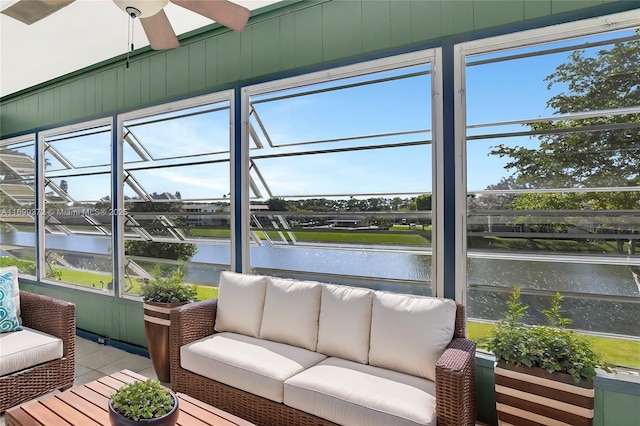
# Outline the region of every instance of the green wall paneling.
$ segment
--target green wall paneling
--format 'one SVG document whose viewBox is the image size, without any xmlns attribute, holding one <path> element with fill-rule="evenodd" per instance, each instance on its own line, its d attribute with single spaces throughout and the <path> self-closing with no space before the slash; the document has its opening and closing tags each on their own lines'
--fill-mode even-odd
<svg viewBox="0 0 640 426">
<path fill-rule="evenodd" d="M 257 23 L 251 27 L 251 49 L 253 61 L 252 62 L 252 75 L 255 69 L 259 69 L 266 74 L 270 74 L 278 72 L 282 69 L 281 61 L 283 54 L 282 44 L 291 46 L 291 43 L 280 43 L 288 39 L 282 34 L 289 34 L 293 32 L 293 27 L 286 26 L 281 29 L 280 23 L 280 19 L 271 19 Z M 292 50 L 287 54 L 292 55 Z"/>
<path fill-rule="evenodd" d="M 182 95 L 190 92 L 189 74 L 189 53 L 191 48 L 191 44 L 182 49 L 173 49 L 168 52 L 166 56 L 166 81 L 167 91 L 166 95 L 170 98 Z"/>
<path fill-rule="evenodd" d="M 505 22 L 517 22 L 523 20 L 525 16 L 525 0 L 502 1 L 498 0 L 487 0 L 482 2 L 474 2 L 474 13 L 473 20 L 475 29 L 492 27 L 501 25 Z"/>
<path fill-rule="evenodd" d="M 295 42 L 293 54 L 295 67 L 304 67 L 316 63 L 321 63 L 322 59 L 323 15 L 323 11 L 321 7 L 315 7 L 302 10 L 294 14 L 294 34 L 283 34 L 282 38 L 291 36 Z"/>
<path fill-rule="evenodd" d="M 582 0 L 578 1 L 572 0 L 552 0 L 552 13 L 555 14 L 574 11 L 585 8 L 602 5 L 606 1 L 600 0 Z M 621 0 L 626 1 L 628 0 Z"/>
<path fill-rule="evenodd" d="M 375 2 L 366 2 L 362 3 L 361 11 L 362 29 L 362 47 L 364 51 L 371 51 L 388 49 L 391 45 L 391 25 L 390 6 L 389 2 L 377 1 Z"/>
<path fill-rule="evenodd" d="M 543 17 L 551 14 L 551 8 L 552 0 L 538 0 L 540 1 L 533 2 L 529 1 L 524 3 L 524 19 L 533 19 Z"/>
<path fill-rule="evenodd" d="M 149 62 L 145 59 L 138 61 L 130 61 L 129 68 L 125 68 L 123 75 L 124 95 L 124 104 L 125 108 L 132 107 L 136 105 L 140 105 L 142 102 L 142 87 L 149 79 L 143 79 L 142 73 L 143 65 Z M 148 73 L 147 75 L 144 77 L 148 77 Z"/>
<path fill-rule="evenodd" d="M 150 97 L 150 101 L 160 101 L 167 97 L 167 65 L 166 67 L 167 55 L 164 53 L 159 53 L 149 57 L 149 73 L 148 80 Z"/>
<path fill-rule="evenodd" d="M 340 1 L 323 4 L 322 11 L 322 61 L 332 61 L 345 58 L 362 53 L 362 41 L 363 23 L 361 19 L 362 11 L 362 3 L 355 1 Z"/>
<path fill-rule="evenodd" d="M 143 312 L 142 303 L 128 300 L 118 299 L 89 292 L 61 287 L 45 286 L 21 282 L 20 285 L 21 289 L 69 301 L 76 305 L 76 322 L 78 328 L 117 340 L 146 347 L 144 332 Z"/>
<path fill-rule="evenodd" d="M 495 384 L 495 379 L 493 368 L 494 360 L 488 358 L 482 354 L 478 354 L 476 358 L 476 396 L 478 412 L 478 419 L 484 423 L 492 425 L 497 424 L 497 414 L 495 410 L 495 394 L 494 390 Z"/>
<path fill-rule="evenodd" d="M 411 3 L 411 33 L 412 41 L 417 42 L 424 40 L 431 40 L 439 38 L 443 36 L 442 15 L 442 2 L 419 1 L 415 1 Z M 392 7 L 395 7 L 395 3 L 392 1 Z"/>
<path fill-rule="evenodd" d="M 189 85 L 188 90 L 193 93 L 197 93 L 203 91 L 206 87 L 206 43 L 203 39 L 189 45 L 188 67 L 189 73 L 188 77 Z"/>
</svg>

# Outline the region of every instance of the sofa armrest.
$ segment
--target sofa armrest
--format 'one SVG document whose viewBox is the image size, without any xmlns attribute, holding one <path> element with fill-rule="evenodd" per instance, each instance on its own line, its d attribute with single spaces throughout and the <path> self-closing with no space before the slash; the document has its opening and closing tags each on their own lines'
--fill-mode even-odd
<svg viewBox="0 0 640 426">
<path fill-rule="evenodd" d="M 217 299 L 204 300 L 206 301 L 190 303 L 171 309 L 170 318 L 171 318 L 170 337 L 170 361 L 171 377 L 174 377 L 174 369 L 180 368 L 180 347 L 184 345 L 213 334 L 217 309 Z"/>
<path fill-rule="evenodd" d="M 68 357 L 75 358 L 75 343 L 76 325 L 75 304 L 62 300 L 39 294 L 24 291 L 20 291 L 20 304 L 22 321 L 24 326 L 43 332 L 61 339 L 63 342 L 63 356 Z"/>
<path fill-rule="evenodd" d="M 205 301 L 190 303 L 171 309 L 171 344 L 179 347 L 214 333 L 214 327 L 217 309 L 217 299 L 211 299 Z"/>
<path fill-rule="evenodd" d="M 439 426 L 446 425 L 458 426 L 467 425 L 471 426 L 475 424 L 477 413 L 475 387 L 475 355 L 476 345 L 474 341 L 464 338 L 454 338 L 436 364 L 436 400 L 437 422 Z"/>
</svg>

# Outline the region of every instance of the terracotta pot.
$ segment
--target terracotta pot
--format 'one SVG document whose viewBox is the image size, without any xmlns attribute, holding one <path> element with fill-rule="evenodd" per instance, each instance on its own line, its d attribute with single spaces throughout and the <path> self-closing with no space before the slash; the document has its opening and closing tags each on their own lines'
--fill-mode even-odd
<svg viewBox="0 0 640 426">
<path fill-rule="evenodd" d="M 165 383 L 170 383 L 170 367 L 169 358 L 170 336 L 170 327 L 171 323 L 170 316 L 170 309 L 186 304 L 188 302 L 176 303 L 171 303 L 149 302 L 143 301 L 144 316 L 145 334 L 147 345 L 156 374 L 159 381 Z"/>
<path fill-rule="evenodd" d="M 570 374 L 560 373 L 549 373 L 542 369 L 510 365 L 500 360 L 495 369 L 496 406 L 499 426 L 520 425 L 532 426 L 537 425 L 556 425 L 589 426 L 593 424 L 594 410 L 594 394 L 593 381 L 582 381 L 576 385 Z"/>
<path fill-rule="evenodd" d="M 173 392 L 169 391 L 174 401 L 174 408 L 168 413 L 161 417 L 153 419 L 147 419 L 136 421 L 130 419 L 123 416 L 114 410 L 112 404 L 113 400 L 109 400 L 109 419 L 112 426 L 139 426 L 143 425 L 166 426 L 172 426 L 176 425 L 179 415 L 179 401 Z"/>
</svg>

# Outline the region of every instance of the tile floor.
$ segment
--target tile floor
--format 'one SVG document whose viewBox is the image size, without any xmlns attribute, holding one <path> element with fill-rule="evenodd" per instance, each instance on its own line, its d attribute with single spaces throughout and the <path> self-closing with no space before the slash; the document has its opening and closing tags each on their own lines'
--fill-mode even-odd
<svg viewBox="0 0 640 426">
<path fill-rule="evenodd" d="M 125 368 L 143 375 L 150 378 L 157 379 L 150 359 L 108 346 L 102 345 L 92 341 L 76 336 L 76 362 L 74 386 L 78 386 L 95 380 L 103 376 L 117 372 Z M 5 426 L 4 415 L 0 415 L 0 426 Z"/>
</svg>

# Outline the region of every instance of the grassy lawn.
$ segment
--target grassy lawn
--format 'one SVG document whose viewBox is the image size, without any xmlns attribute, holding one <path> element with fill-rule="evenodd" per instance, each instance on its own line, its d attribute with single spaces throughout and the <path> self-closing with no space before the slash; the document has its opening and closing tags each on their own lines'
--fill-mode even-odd
<svg viewBox="0 0 640 426">
<path fill-rule="evenodd" d="M 328 232 L 316 231 L 282 231 L 282 235 L 290 242 L 289 232 L 293 232 L 297 241 L 308 243 L 336 243 L 359 244 L 393 245 L 414 246 L 424 246 L 430 244 L 430 239 L 420 235 L 412 234 L 407 235 L 399 234 L 367 232 L 338 232 L 332 231 Z M 281 240 L 281 234 L 277 231 L 259 231 L 255 233 L 264 240 L 266 232 L 272 240 L 277 241 Z"/>
<path fill-rule="evenodd" d="M 102 289 L 103 287 L 101 281 L 104 281 L 104 287 L 106 288 L 107 283 L 111 281 L 111 276 L 109 275 L 100 274 L 82 271 L 59 269 L 61 272 L 61 281 L 87 287 Z M 204 300 L 216 298 L 218 294 L 218 288 L 207 285 L 195 284 L 199 299 Z M 141 283 L 135 280 L 127 279 L 126 288 L 127 286 L 127 293 L 132 295 L 139 294 Z"/>
<path fill-rule="evenodd" d="M 511 250 L 526 250 L 524 251 L 538 250 L 545 252 L 575 253 L 618 254 L 617 243 L 610 241 L 600 241 L 589 243 L 581 241 L 558 239 L 545 239 L 507 238 L 492 236 L 485 236 L 481 237 L 475 236 L 469 239 L 469 247 L 478 249 Z M 536 246 L 532 247 L 532 241 Z"/>
<path fill-rule="evenodd" d="M 230 238 L 231 233 L 230 229 L 190 229 L 189 232 L 190 236 L 197 237 L 219 238 L 228 239 Z"/>
<path fill-rule="evenodd" d="M 640 341 L 594 336 L 585 336 L 592 344 L 595 351 L 600 353 L 604 356 L 605 360 L 611 364 L 640 369 Z M 494 326 L 487 323 L 467 322 L 467 333 L 469 338 L 477 342 L 482 339 L 488 337 L 490 332 Z M 478 342 L 478 349 L 484 349 L 483 345 Z"/>
</svg>

